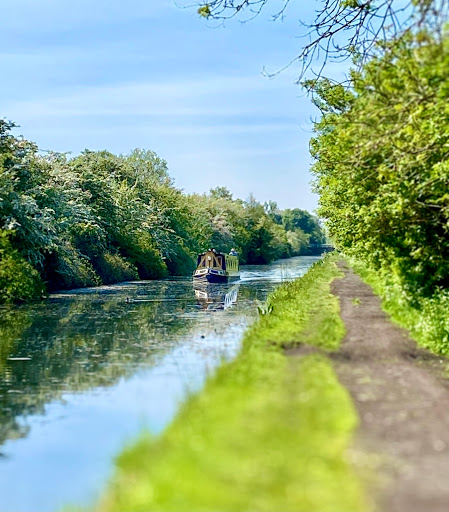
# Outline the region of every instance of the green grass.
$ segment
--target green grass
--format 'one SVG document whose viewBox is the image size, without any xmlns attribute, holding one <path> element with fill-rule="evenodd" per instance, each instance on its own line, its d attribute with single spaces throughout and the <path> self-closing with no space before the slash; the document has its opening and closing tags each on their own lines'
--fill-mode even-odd
<svg viewBox="0 0 449 512">
<path fill-rule="evenodd" d="M 261 316 L 246 334 L 241 352 L 235 360 L 220 367 L 216 375 L 209 379 L 204 390 L 187 401 L 170 427 L 158 439 L 146 434 L 119 456 L 114 477 L 96 510 L 103 511 L 270 511 L 274 510 L 304 512 L 366 511 L 370 508 L 365 500 L 361 483 L 354 469 L 347 461 L 347 454 L 358 419 L 346 390 L 338 382 L 329 361 L 322 354 L 303 357 L 286 357 L 282 348 L 303 340 L 324 348 L 335 349 L 344 334 L 336 298 L 330 295 L 329 283 L 339 274 L 331 257 L 324 262 L 317 263 L 303 279 L 281 286 L 270 298 L 272 313 Z"/>
<path fill-rule="evenodd" d="M 419 297 L 408 294 L 393 275 L 381 273 L 370 269 L 360 261 L 349 259 L 350 264 L 366 283 L 370 285 L 375 293 L 381 297 L 383 309 L 387 312 L 395 323 L 409 330 L 412 337 L 419 345 L 430 350 L 435 353 L 443 355 L 449 353 L 449 294 L 448 290 L 436 289 L 433 297 Z"/>
<path fill-rule="evenodd" d="M 334 262 L 337 256 L 331 254 L 325 261 L 315 264 L 306 275 L 299 279 L 285 284 L 277 289 L 268 298 L 268 308 L 272 308 L 272 314 L 263 317 L 254 327 L 256 336 L 261 344 L 269 342 L 282 346 L 287 347 L 300 343 L 306 343 L 328 349 L 337 349 L 345 332 L 344 325 L 339 315 L 339 304 L 337 298 L 330 293 L 330 283 L 333 279 L 344 276 L 337 268 Z"/>
</svg>

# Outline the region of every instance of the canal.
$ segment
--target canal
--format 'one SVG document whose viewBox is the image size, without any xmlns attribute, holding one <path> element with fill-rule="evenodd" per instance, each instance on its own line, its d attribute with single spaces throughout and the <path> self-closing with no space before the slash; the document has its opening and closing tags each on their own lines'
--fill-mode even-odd
<svg viewBox="0 0 449 512">
<path fill-rule="evenodd" d="M 0 309 L 0 510 L 7 512 L 55 512 L 68 504 L 87 505 L 97 498 L 112 472 L 114 456 L 144 429 L 158 434 L 174 416 L 181 401 L 190 393 L 200 389 L 205 379 L 220 362 L 235 357 L 245 328 L 258 317 L 257 304 L 264 302 L 268 294 L 282 282 L 301 276 L 320 257 L 304 256 L 274 262 L 270 265 L 241 267 L 241 281 L 231 285 L 217 285 L 211 289 L 194 289 L 191 279 L 183 278 L 126 283 L 56 294 L 38 304 Z"/>
</svg>

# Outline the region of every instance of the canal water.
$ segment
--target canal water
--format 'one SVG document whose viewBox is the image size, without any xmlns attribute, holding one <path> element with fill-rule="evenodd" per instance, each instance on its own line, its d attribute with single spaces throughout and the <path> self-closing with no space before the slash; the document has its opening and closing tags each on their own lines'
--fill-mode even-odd
<svg viewBox="0 0 449 512">
<path fill-rule="evenodd" d="M 144 429 L 157 434 L 171 421 L 185 395 L 201 388 L 205 379 L 220 362 L 236 356 L 244 330 L 258 316 L 257 307 L 278 284 L 302 275 L 319 257 L 309 256 L 277 261 L 269 265 L 241 267 L 241 280 L 234 284 L 195 289 L 190 278 L 184 278 L 126 283 L 57 294 L 40 303 L 20 307 L 0 309 L 0 511 L 5 512 L 55 512 L 68 504 L 87 505 L 97 499 L 113 469 L 113 459 L 121 449 Z"/>
</svg>

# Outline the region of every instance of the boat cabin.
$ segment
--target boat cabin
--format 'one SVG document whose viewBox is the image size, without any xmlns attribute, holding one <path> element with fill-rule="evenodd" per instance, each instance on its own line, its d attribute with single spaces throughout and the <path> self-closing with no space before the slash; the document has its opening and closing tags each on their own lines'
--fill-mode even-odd
<svg viewBox="0 0 449 512">
<path fill-rule="evenodd" d="M 225 254 L 219 253 L 214 249 L 210 249 L 204 253 L 203 253 L 198 256 L 197 267 L 198 269 L 202 268 L 206 268 L 225 269 L 226 267 L 226 263 Z"/>
</svg>

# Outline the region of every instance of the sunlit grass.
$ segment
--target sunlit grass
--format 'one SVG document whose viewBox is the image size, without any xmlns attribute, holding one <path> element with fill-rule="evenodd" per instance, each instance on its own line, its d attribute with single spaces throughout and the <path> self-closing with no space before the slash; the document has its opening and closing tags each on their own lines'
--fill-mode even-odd
<svg viewBox="0 0 449 512">
<path fill-rule="evenodd" d="M 257 336 L 262 344 L 268 341 L 286 347 L 300 343 L 306 343 L 328 349 L 336 349 L 344 335 L 344 325 L 339 315 L 339 305 L 337 299 L 330 292 L 330 282 L 335 278 L 343 276 L 334 263 L 336 256 L 330 254 L 324 262 L 318 262 L 301 278 L 285 284 L 274 291 L 268 298 L 268 309 L 272 309 L 272 313 L 268 316 L 264 316 L 254 327 Z"/>
<path fill-rule="evenodd" d="M 157 439 L 147 434 L 120 455 L 114 477 L 105 495 L 96 509 L 100 511 L 244 511 L 302 511 L 306 512 L 365 511 L 369 508 L 364 498 L 361 483 L 345 457 L 357 424 L 357 417 L 348 394 L 338 382 L 330 364 L 324 356 L 286 357 L 282 348 L 303 340 L 322 347 L 335 348 L 345 332 L 338 318 L 338 302 L 330 296 L 329 283 L 339 273 L 331 259 L 314 266 L 308 275 L 296 282 L 284 285 L 271 296 L 272 313 L 264 315 L 246 334 L 241 353 L 233 362 L 223 365 L 202 392 L 188 400 L 170 427 Z"/>
</svg>

